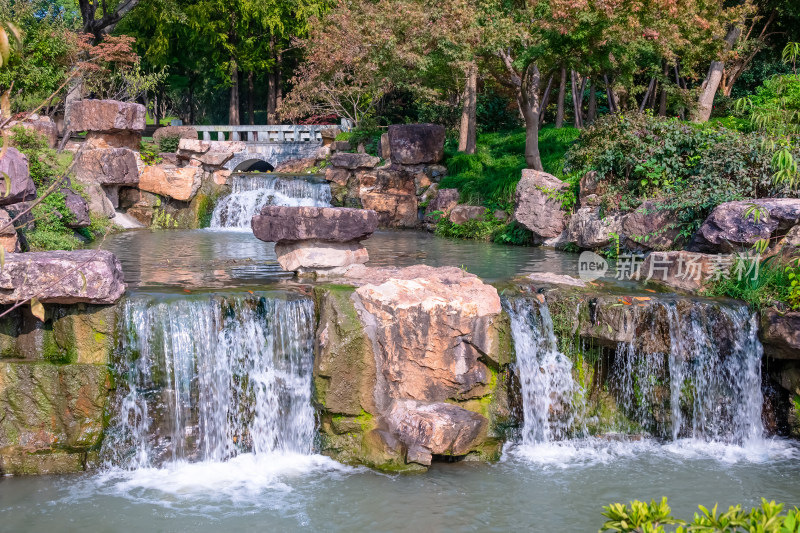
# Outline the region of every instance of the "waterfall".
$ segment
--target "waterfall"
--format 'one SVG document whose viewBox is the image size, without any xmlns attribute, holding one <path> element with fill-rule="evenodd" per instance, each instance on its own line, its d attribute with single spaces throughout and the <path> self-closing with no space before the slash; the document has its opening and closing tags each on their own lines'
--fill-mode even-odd
<svg viewBox="0 0 800 533">
<path fill-rule="evenodd" d="M 762 347 L 758 339 L 756 317 L 744 306 L 695 301 L 657 302 L 649 312 L 634 311 L 637 337 L 652 335 L 661 329 L 668 338 L 668 349 L 663 354 L 638 348 L 643 343 L 618 343 L 606 385 L 615 393 L 618 404 L 628 417 L 656 437 L 674 441 L 682 438 L 739 445 L 758 441 L 763 435 L 761 377 Z M 517 297 L 503 300 L 504 308 L 510 317 L 521 391 L 524 420 L 521 439 L 523 444 L 539 444 L 563 440 L 582 433 L 584 406 L 581 399 L 590 396 L 573 377 L 573 365 L 569 357 L 559 351 L 547 303 L 528 297 Z"/>
<path fill-rule="evenodd" d="M 511 329 L 516 355 L 516 365 L 521 387 L 524 421 L 522 431 L 522 443 L 528 445 L 562 440 L 568 436 L 576 418 L 575 399 L 579 391 L 572 375 L 572 361 L 559 351 L 552 321 L 546 302 L 536 303 L 526 298 L 515 298 L 502 301 L 511 321 Z"/>
<path fill-rule="evenodd" d="M 313 301 L 306 299 L 289 299 L 246 294 L 195 298 L 137 296 L 125 302 L 122 317 L 120 352 L 116 363 L 117 391 L 111 411 L 115 414 L 102 453 L 109 464 L 135 470 L 177 461 L 224 461 L 245 452 L 260 455 L 274 453 L 311 454 L 315 432 L 315 414 L 311 403 L 314 317 Z"/>
<path fill-rule="evenodd" d="M 271 175 L 233 176 L 231 194 L 219 200 L 213 211 L 210 228 L 250 228 L 251 219 L 264 207 L 269 205 L 292 206 L 305 206 L 328 207 L 331 201 L 331 191 L 327 182 L 317 182 L 299 177 L 283 177 Z"/>
<path fill-rule="evenodd" d="M 761 412 L 763 400 L 761 389 L 761 364 L 763 349 L 757 336 L 756 318 L 746 307 L 695 302 L 687 308 L 671 303 L 661 303 L 668 317 L 670 353 L 638 353 L 632 344 L 620 343 L 616 353 L 613 374 L 621 405 L 631 417 L 658 436 L 675 440 L 684 437 L 702 440 L 741 444 L 762 438 L 763 431 Z"/>
</svg>

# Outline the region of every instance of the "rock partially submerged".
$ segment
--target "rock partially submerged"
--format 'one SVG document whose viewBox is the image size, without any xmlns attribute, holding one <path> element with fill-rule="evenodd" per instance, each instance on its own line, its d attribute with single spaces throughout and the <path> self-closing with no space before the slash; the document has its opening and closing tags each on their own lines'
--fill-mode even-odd
<svg viewBox="0 0 800 533">
<path fill-rule="evenodd" d="M 301 241 L 297 242 L 278 243 L 275 247 L 278 262 L 283 270 L 301 273 L 308 271 L 319 273 L 325 272 L 330 275 L 339 273 L 342 269 L 352 265 L 365 263 L 370 259 L 367 250 L 356 241 L 342 243 L 319 241 Z"/>
<path fill-rule="evenodd" d="M 76 303 L 109 304 L 115 303 L 124 293 L 126 288 L 120 263 L 112 252 L 101 250 L 79 250 L 71 251 L 34 252 L 6 255 L 4 266 L 0 272 L 0 305 L 7 305 L 35 297 L 42 303 L 72 304 Z"/>
<path fill-rule="evenodd" d="M 510 418 L 506 389 L 511 352 L 510 339 L 497 290 L 471 274 L 452 267 L 436 268 L 420 265 L 404 268 L 373 268 L 356 265 L 335 282 L 359 286 L 354 290 L 341 285 L 319 287 L 316 292 L 321 310 L 315 364 L 316 399 L 323 405 L 324 451 L 342 461 L 366 464 L 380 469 L 411 470 L 427 467 L 435 455 L 495 457 L 498 449 L 498 424 Z"/>
</svg>

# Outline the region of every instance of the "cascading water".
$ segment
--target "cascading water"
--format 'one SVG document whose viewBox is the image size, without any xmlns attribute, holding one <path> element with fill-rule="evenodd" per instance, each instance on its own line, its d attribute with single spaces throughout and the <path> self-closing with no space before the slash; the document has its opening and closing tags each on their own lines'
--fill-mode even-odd
<svg viewBox="0 0 800 533">
<path fill-rule="evenodd" d="M 669 329 L 669 353 L 640 353 L 630 344 L 619 344 L 613 370 L 620 403 L 635 420 L 659 436 L 674 440 L 685 437 L 702 440 L 741 444 L 760 439 L 763 433 L 761 414 L 763 399 L 761 389 L 761 364 L 763 349 L 758 339 L 755 318 L 746 307 L 695 302 L 694 305 L 680 307 L 673 303 L 660 303 L 666 311 Z"/>
<path fill-rule="evenodd" d="M 669 349 L 664 353 L 637 350 L 634 344 L 620 343 L 617 347 L 607 385 L 614 390 L 618 404 L 631 419 L 655 436 L 674 441 L 688 437 L 696 442 L 712 442 L 739 445 L 758 442 L 763 435 L 761 377 L 762 348 L 758 339 L 755 318 L 746 307 L 696 301 L 680 303 L 653 303 L 664 308 L 661 313 L 636 313 L 635 318 L 645 329 L 656 328 L 655 320 L 667 321 L 661 325 L 668 330 Z M 590 395 L 573 378 L 573 365 L 569 358 L 558 350 L 551 317 L 546 303 L 528 296 L 504 300 L 504 307 L 510 317 L 521 389 L 524 419 L 521 442 L 526 445 L 554 442 L 583 434 L 584 399 Z M 550 453 L 539 449 L 536 453 Z"/>
<path fill-rule="evenodd" d="M 503 301 L 504 306 L 511 319 L 511 328 L 516 354 L 516 365 L 521 387 L 524 420 L 522 431 L 522 443 L 526 445 L 556 441 L 567 437 L 575 422 L 577 387 L 572 375 L 572 361 L 559 351 L 552 320 L 546 302 L 536 303 L 526 298 L 515 298 Z"/>
<path fill-rule="evenodd" d="M 299 177 L 284 177 L 271 175 L 233 176 L 231 194 L 221 199 L 213 211 L 210 228 L 250 228 L 251 219 L 264 207 L 269 205 L 330 207 L 331 191 L 327 182 L 310 180 Z"/>
<path fill-rule="evenodd" d="M 311 402 L 314 316 L 313 302 L 307 299 L 284 299 L 246 294 L 202 298 L 136 297 L 126 302 L 124 308 L 121 354 L 116 373 L 120 376 L 111 429 L 104 443 L 104 455 L 111 465 L 134 470 L 179 461 L 225 461 L 243 453 L 251 453 L 257 456 L 274 453 L 308 454 L 312 452 L 315 430 L 315 417 Z"/>
</svg>

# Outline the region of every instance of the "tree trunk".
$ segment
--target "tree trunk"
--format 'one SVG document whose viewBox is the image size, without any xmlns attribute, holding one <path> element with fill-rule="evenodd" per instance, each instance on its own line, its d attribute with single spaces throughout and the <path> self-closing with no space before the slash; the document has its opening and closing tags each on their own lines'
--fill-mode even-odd
<svg viewBox="0 0 800 533">
<path fill-rule="evenodd" d="M 583 121 L 583 113 L 582 109 L 583 103 L 583 95 L 586 84 L 586 77 L 582 81 L 579 74 L 573 70 L 571 72 L 571 88 L 573 105 L 574 119 L 574 124 L 576 128 L 582 128 L 584 124 Z"/>
<path fill-rule="evenodd" d="M 278 82 L 277 69 L 277 63 L 276 61 L 268 74 L 268 85 L 267 108 L 267 123 L 272 125 L 277 123 L 277 118 L 276 114 L 277 106 L 277 86 Z M 275 41 L 274 36 L 271 36 L 269 45 L 270 53 L 270 57 L 275 58 Z"/>
<path fill-rule="evenodd" d="M 229 106 L 229 125 L 240 125 L 239 100 L 239 76 L 238 67 L 235 61 L 232 58 L 231 79 L 230 99 Z"/>
<path fill-rule="evenodd" d="M 283 94 L 282 87 L 282 52 L 278 51 L 275 69 L 275 99 L 276 103 L 275 118 L 275 124 L 280 123 L 281 119 L 279 111 L 282 105 Z"/>
<path fill-rule="evenodd" d="M 617 99 L 612 86 L 609 81 L 607 74 L 604 74 L 604 81 L 606 89 L 608 107 L 610 113 L 617 113 L 619 110 Z"/>
<path fill-rule="evenodd" d="M 188 108 L 189 106 L 188 123 L 190 125 L 195 125 L 194 96 L 194 87 L 192 83 L 190 83 L 188 89 Z"/>
<path fill-rule="evenodd" d="M 559 90 L 558 98 L 557 103 L 557 111 L 555 125 L 556 128 L 560 128 L 563 126 L 564 114 L 564 105 L 566 86 L 566 68 L 562 67 L 561 72 Z"/>
<path fill-rule="evenodd" d="M 658 114 L 663 117 L 666 116 L 667 104 L 667 94 L 666 85 L 669 73 L 669 69 L 668 65 L 666 61 L 664 61 L 663 66 L 663 72 L 662 89 L 660 95 Z"/>
<path fill-rule="evenodd" d="M 655 83 L 655 77 L 651 77 L 648 87 L 639 107 L 639 113 L 643 112 L 646 107 L 648 101 L 652 92 L 653 92 Z"/>
<path fill-rule="evenodd" d="M 693 114 L 693 121 L 697 123 L 702 123 L 708 121 L 712 113 L 714 98 L 723 75 L 724 63 L 723 61 L 716 60 L 711 62 L 706 78 L 702 85 L 697 108 Z M 738 26 L 732 26 L 728 31 L 725 39 L 724 52 L 728 52 L 733 46 L 738 39 L 741 33 L 741 28 Z"/>
<path fill-rule="evenodd" d="M 596 118 L 597 110 L 597 105 L 596 88 L 594 82 L 591 82 L 589 88 L 589 95 L 588 104 L 586 124 L 592 124 Z"/>
<path fill-rule="evenodd" d="M 477 65 L 473 62 L 466 68 L 466 81 L 462 100 L 462 113 L 459 132 L 459 138 L 458 151 L 474 155 L 476 147 L 476 108 L 477 86 Z"/>
<path fill-rule="evenodd" d="M 254 75 L 253 71 L 249 71 L 247 76 L 247 80 L 248 102 L 248 121 L 250 125 L 255 125 L 255 117 L 254 113 L 255 109 L 255 98 L 254 79 Z"/>
<path fill-rule="evenodd" d="M 539 111 L 539 126 L 541 127 L 544 122 L 545 112 L 547 108 L 551 94 L 553 79 L 553 75 L 551 75 L 548 80 L 548 83 L 544 92 L 540 106 Z"/>
<path fill-rule="evenodd" d="M 540 112 L 539 89 L 541 81 L 541 74 L 536 64 L 531 63 L 526 68 L 522 76 L 521 85 L 518 94 L 518 103 L 524 118 L 526 130 L 525 158 L 528 168 L 543 171 L 538 144 L 539 116 Z"/>
</svg>

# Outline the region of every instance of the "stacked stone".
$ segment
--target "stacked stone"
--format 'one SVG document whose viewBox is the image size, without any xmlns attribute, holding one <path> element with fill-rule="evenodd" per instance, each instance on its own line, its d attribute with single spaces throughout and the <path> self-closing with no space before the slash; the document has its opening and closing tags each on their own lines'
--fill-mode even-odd
<svg viewBox="0 0 800 533">
<path fill-rule="evenodd" d="M 387 133 L 382 136 L 379 150 L 381 158 L 359 153 L 344 153 L 352 147 L 340 140 L 329 145 L 333 153 L 330 161 L 331 165 L 326 174 L 326 179 L 331 185 L 332 196 L 337 204 L 356 208 L 361 207 L 376 211 L 381 227 L 415 227 L 419 226 L 418 207 L 420 201 L 425 201 L 446 171 L 439 163 L 443 157 L 444 150 L 445 130 L 442 126 L 430 124 L 391 125 Z M 379 167 L 382 158 L 388 162 Z"/>
<path fill-rule="evenodd" d="M 375 232 L 378 222 L 378 217 L 374 211 L 345 208 L 267 206 L 263 208 L 260 214 L 253 217 L 251 225 L 255 236 L 259 239 L 268 242 L 276 242 L 275 249 L 281 269 L 288 271 L 293 271 L 300 275 L 308 274 L 317 275 L 341 275 L 354 265 L 366 263 L 369 258 L 367 251 L 360 242 Z"/>
<path fill-rule="evenodd" d="M 10 146 L 0 161 L 0 175 L 7 176 L 9 183 L 0 183 L 0 206 L 4 207 L 0 211 L 0 244 L 6 252 L 14 253 L 20 251 L 20 245 L 15 226 L 20 226 L 32 219 L 31 215 L 22 218 L 14 225 L 9 224 L 12 219 L 26 210 L 29 206 L 27 202 L 34 200 L 36 196 L 36 187 L 30 176 L 27 157 L 16 149 Z"/>
<path fill-rule="evenodd" d="M 119 204 L 119 189 L 123 186 L 136 187 L 139 182 L 139 172 L 142 165 L 138 150 L 141 142 L 141 134 L 145 128 L 146 111 L 143 105 L 112 100 L 78 100 L 69 105 L 66 118 L 69 130 L 73 132 L 87 131 L 86 140 L 77 155 L 74 168 L 76 180 L 84 185 L 84 191 L 88 194 L 90 211 L 112 217 Z"/>
</svg>

